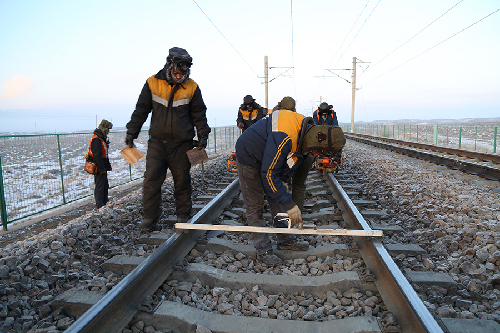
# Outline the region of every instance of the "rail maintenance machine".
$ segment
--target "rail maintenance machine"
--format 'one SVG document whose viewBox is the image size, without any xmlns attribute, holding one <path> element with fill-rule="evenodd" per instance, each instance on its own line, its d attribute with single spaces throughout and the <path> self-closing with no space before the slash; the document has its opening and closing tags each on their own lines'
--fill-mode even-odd
<svg viewBox="0 0 500 333">
<path fill-rule="evenodd" d="M 313 166 L 314 169 L 319 170 L 324 170 L 327 172 L 333 172 L 338 173 L 338 171 L 343 169 L 343 165 L 344 157 L 342 153 L 339 153 L 334 156 L 328 156 L 320 155 L 316 157 Z"/>
</svg>

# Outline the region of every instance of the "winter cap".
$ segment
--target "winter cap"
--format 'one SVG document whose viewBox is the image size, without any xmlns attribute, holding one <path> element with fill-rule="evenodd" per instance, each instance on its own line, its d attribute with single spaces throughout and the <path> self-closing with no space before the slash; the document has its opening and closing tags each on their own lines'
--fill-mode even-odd
<svg viewBox="0 0 500 333">
<path fill-rule="evenodd" d="M 320 104 L 319 109 L 322 111 L 328 111 L 333 108 L 333 106 L 328 104 L 329 103 L 324 102 Z"/>
<path fill-rule="evenodd" d="M 191 67 L 192 63 L 192 58 L 186 50 L 182 48 L 176 47 L 172 47 L 174 48 L 169 49 L 169 54 L 167 58 L 167 64 L 171 63 L 175 63 L 180 66 L 178 67 L 184 67 L 182 68 L 178 68 L 185 71 L 186 70 Z"/>
<path fill-rule="evenodd" d="M 281 105 L 281 101 L 279 102 L 278 102 L 276 106 L 271 110 L 274 111 L 282 109 Z"/>
<path fill-rule="evenodd" d="M 113 125 L 112 123 L 105 119 L 103 119 L 99 125 L 99 129 L 104 135 L 106 129 L 112 129 Z"/>
<path fill-rule="evenodd" d="M 249 104 L 254 102 L 256 100 L 250 95 L 246 95 L 243 100 L 243 104 Z"/>
<path fill-rule="evenodd" d="M 281 108 L 284 109 L 292 111 L 295 111 L 295 101 L 292 97 L 286 96 L 281 101 Z"/>
</svg>

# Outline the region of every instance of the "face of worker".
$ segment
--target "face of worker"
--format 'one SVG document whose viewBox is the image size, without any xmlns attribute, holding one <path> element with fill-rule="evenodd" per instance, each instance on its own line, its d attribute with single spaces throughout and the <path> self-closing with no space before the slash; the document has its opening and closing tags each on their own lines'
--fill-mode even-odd
<svg viewBox="0 0 500 333">
<path fill-rule="evenodd" d="M 181 70 L 176 68 L 173 68 L 172 71 L 173 76 L 178 80 L 182 79 L 182 78 L 184 74 L 185 73 Z"/>
</svg>

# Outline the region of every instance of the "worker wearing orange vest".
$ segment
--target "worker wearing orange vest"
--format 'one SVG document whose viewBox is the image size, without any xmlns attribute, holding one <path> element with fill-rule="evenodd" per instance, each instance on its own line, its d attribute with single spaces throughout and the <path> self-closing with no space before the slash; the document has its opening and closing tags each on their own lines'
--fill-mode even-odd
<svg viewBox="0 0 500 333">
<path fill-rule="evenodd" d="M 313 115 L 314 124 L 318 125 L 322 125 L 323 124 L 331 126 L 338 126 L 338 122 L 337 118 L 336 113 L 333 109 L 333 106 L 323 101 Z"/>
<path fill-rule="evenodd" d="M 251 95 L 246 95 L 243 100 L 243 104 L 240 105 L 238 112 L 237 122 L 237 126 L 243 132 L 252 125 L 267 115 L 266 109 L 259 105 Z"/>
<path fill-rule="evenodd" d="M 109 150 L 109 141 L 107 137 L 109 132 L 112 127 L 112 123 L 104 119 L 103 119 L 98 127 L 94 131 L 89 146 L 88 153 L 89 159 L 97 165 L 98 173 L 94 176 L 95 184 L 94 195 L 97 209 L 98 209 L 105 205 L 108 201 L 108 193 L 109 185 L 107 175 L 107 171 L 111 171 L 112 169 L 109 159 L 108 148 Z"/>
</svg>

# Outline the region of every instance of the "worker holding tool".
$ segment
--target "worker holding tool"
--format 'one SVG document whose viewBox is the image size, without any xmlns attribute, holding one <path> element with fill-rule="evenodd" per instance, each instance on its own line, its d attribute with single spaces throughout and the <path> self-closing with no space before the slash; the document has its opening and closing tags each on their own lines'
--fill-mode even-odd
<svg viewBox="0 0 500 333">
<path fill-rule="evenodd" d="M 240 105 L 238 112 L 237 122 L 237 126 L 243 132 L 253 124 L 267 115 L 265 108 L 256 103 L 254 98 L 250 95 L 246 95 L 243 100 L 243 104 Z"/>
<path fill-rule="evenodd" d="M 144 218 L 138 227 L 145 228 L 152 228 L 159 220 L 161 213 L 161 188 L 166 178 L 167 170 L 170 169 L 174 183 L 174 193 L 177 218 L 177 222 L 187 222 L 192 216 L 192 203 L 191 196 L 192 192 L 190 171 L 191 165 L 187 153 L 196 145 L 199 150 L 206 148 L 209 134 L 211 130 L 207 122 L 206 107 L 198 84 L 189 77 L 192 64 L 192 58 L 186 50 L 178 47 L 173 47 L 169 51 L 165 66 L 156 74 L 149 77 L 143 87 L 138 99 L 135 110 L 126 126 L 127 130 L 125 142 L 131 149 L 134 145 L 133 141 L 138 137 L 143 124 L 152 111 L 146 162 L 146 170 L 144 174 L 143 197 Z M 197 141 L 193 140 L 196 126 Z"/>
<path fill-rule="evenodd" d="M 94 131 L 89 145 L 88 154 L 88 158 L 96 164 L 98 173 L 94 175 L 95 184 L 94 193 L 96 204 L 96 208 L 98 209 L 103 206 L 108 202 L 108 196 L 109 184 L 107 174 L 107 172 L 112 170 L 111 164 L 110 164 L 108 152 L 109 148 L 109 142 L 108 135 L 113 126 L 113 124 L 104 118 L 99 125 Z"/>
<path fill-rule="evenodd" d="M 290 111 L 295 109 L 295 102 L 293 98 L 287 97 L 282 100 L 281 105 L 282 109 L 274 112 L 256 123 L 239 137 L 236 143 L 236 155 L 238 163 L 238 176 L 245 206 L 248 226 L 265 227 L 266 223 L 263 217 L 263 206 L 264 200 L 262 195 L 263 191 L 271 208 L 274 226 L 278 228 L 288 228 L 288 219 L 294 225 L 300 226 L 302 222 L 302 216 L 299 208 L 288 192 L 284 184 L 299 166 L 307 155 L 334 153 L 342 149 L 345 143 L 345 138 L 341 129 L 332 131 L 332 127 L 326 126 L 314 126 L 312 118 Z M 268 265 L 280 264 L 282 260 L 273 253 L 271 241 L 268 234 L 258 233 L 253 233 L 252 237 L 258 259 Z M 309 246 L 307 242 L 299 242 L 293 234 L 278 234 L 277 245 L 278 250 L 306 251 Z M 288 218 L 282 217 L 285 212 Z"/>
</svg>

